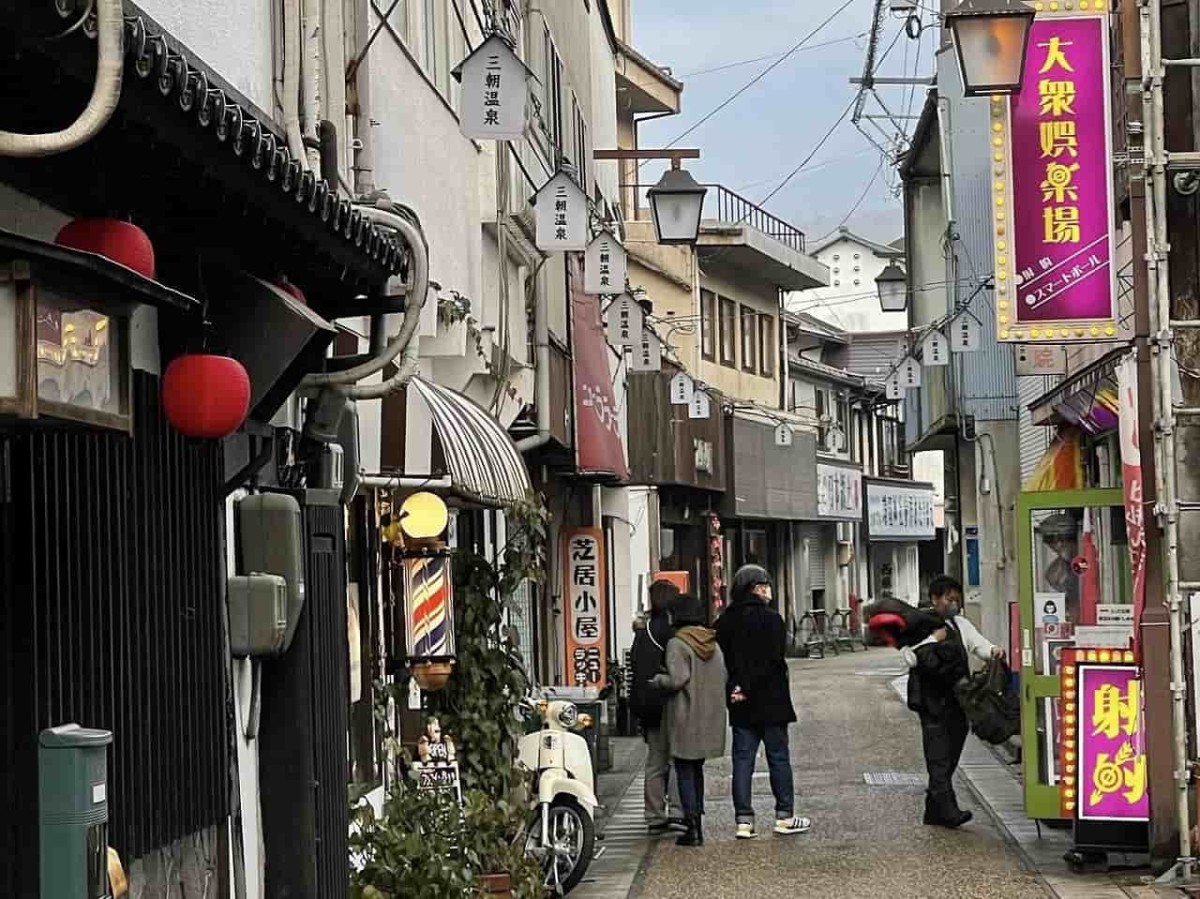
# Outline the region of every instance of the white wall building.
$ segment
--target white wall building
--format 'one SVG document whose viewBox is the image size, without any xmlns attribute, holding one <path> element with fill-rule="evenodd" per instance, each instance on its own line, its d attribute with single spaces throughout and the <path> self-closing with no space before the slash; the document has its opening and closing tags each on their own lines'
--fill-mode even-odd
<svg viewBox="0 0 1200 899">
<path fill-rule="evenodd" d="M 907 312 L 885 313 L 880 308 L 875 279 L 889 263 L 903 261 L 903 246 L 884 245 L 860 236 L 844 226 L 810 252 L 830 270 L 829 286 L 789 293 L 785 302 L 790 312 L 806 312 L 843 330 L 853 333 L 904 330 L 907 326 Z"/>
</svg>

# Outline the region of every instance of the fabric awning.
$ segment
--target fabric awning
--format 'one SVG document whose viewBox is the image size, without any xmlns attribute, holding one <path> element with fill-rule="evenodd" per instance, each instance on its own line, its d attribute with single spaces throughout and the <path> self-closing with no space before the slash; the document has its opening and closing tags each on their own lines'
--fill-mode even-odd
<svg viewBox="0 0 1200 899">
<path fill-rule="evenodd" d="M 481 407 L 464 395 L 415 376 L 409 384 L 427 404 L 455 488 L 472 497 L 484 502 L 505 505 L 524 500 L 532 488 L 523 458 L 510 437 L 500 424 Z"/>
</svg>

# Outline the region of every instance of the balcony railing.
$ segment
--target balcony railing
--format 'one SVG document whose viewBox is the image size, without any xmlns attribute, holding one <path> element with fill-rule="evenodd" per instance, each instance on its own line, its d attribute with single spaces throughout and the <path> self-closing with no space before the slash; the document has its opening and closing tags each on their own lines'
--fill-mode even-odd
<svg viewBox="0 0 1200 899">
<path fill-rule="evenodd" d="M 729 225 L 738 224 L 747 225 L 799 252 L 806 252 L 806 236 L 800 229 L 770 213 L 750 200 L 719 184 L 706 184 L 707 189 L 702 217 L 702 221 Z M 650 216 L 647 192 L 652 184 L 621 184 L 621 196 L 630 219 L 636 221 L 649 221 Z"/>
</svg>

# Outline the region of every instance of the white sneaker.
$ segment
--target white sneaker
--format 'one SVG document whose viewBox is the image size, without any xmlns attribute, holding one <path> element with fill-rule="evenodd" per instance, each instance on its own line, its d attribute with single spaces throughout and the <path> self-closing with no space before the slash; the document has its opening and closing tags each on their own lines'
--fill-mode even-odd
<svg viewBox="0 0 1200 899">
<path fill-rule="evenodd" d="M 774 827 L 774 833 L 781 835 L 793 835 L 806 833 L 811 827 L 812 823 L 810 819 L 798 816 L 790 818 L 777 820 Z"/>
<path fill-rule="evenodd" d="M 757 838 L 758 834 L 753 823 L 739 823 L 737 826 L 735 836 L 738 839 L 752 839 Z"/>
</svg>

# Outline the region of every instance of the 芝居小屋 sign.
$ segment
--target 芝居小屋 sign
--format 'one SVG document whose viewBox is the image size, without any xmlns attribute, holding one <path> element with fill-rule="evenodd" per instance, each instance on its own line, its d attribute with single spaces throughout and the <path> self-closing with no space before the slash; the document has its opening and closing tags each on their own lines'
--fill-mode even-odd
<svg viewBox="0 0 1200 899">
<path fill-rule="evenodd" d="M 1081 820 L 1142 821 L 1149 819 L 1149 802 L 1140 678 L 1138 666 L 1131 664 L 1103 664 L 1083 661 L 1076 668 L 1077 704 L 1076 735 L 1078 764 L 1075 785 L 1078 806 L 1077 815 Z M 1097 657 L 1106 651 L 1091 650 L 1086 657 Z"/>
<path fill-rule="evenodd" d="M 1008 97 L 994 95 L 990 101 L 993 222 L 997 332 L 1000 341 L 1051 341 L 1110 340 L 1117 336 L 1111 125 L 1109 50 L 1109 13 L 1103 11 L 1039 12 L 1031 27 L 1021 92 Z"/>
<path fill-rule="evenodd" d="M 603 536 L 600 530 L 591 528 L 577 528 L 566 531 L 564 538 L 564 613 L 566 649 L 566 681 L 570 686 L 603 688 L 607 680 L 605 568 L 603 554 Z"/>
</svg>

